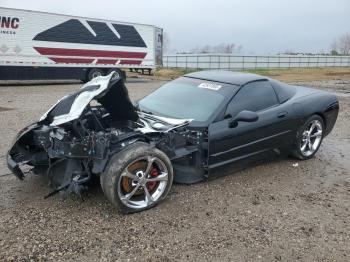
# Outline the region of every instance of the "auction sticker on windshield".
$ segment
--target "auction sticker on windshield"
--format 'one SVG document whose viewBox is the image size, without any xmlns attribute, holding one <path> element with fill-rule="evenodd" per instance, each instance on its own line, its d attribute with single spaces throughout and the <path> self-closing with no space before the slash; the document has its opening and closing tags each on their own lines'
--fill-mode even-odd
<svg viewBox="0 0 350 262">
<path fill-rule="evenodd" d="M 199 85 L 197 86 L 200 88 L 204 88 L 217 91 L 218 90 L 223 86 L 217 84 L 211 83 L 209 83 L 205 82 L 207 83 L 202 83 Z"/>
</svg>

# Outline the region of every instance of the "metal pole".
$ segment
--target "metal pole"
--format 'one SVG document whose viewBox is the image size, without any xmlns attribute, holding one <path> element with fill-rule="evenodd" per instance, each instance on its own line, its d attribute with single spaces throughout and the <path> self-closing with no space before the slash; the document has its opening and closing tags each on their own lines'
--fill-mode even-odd
<svg viewBox="0 0 350 262">
<path fill-rule="evenodd" d="M 291 57 L 289 55 L 288 60 L 288 66 L 290 69 L 291 65 Z"/>
<path fill-rule="evenodd" d="M 281 56 L 278 56 L 278 68 L 282 67 L 281 66 L 281 62 L 280 59 L 281 61 Z"/>
<path fill-rule="evenodd" d="M 257 69 L 257 56 L 255 56 L 255 67 L 253 68 Z"/>
</svg>

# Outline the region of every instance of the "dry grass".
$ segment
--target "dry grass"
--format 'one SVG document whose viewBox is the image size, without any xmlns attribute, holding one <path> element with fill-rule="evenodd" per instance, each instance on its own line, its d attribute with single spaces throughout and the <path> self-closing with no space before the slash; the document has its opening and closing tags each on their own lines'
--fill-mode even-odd
<svg viewBox="0 0 350 262">
<path fill-rule="evenodd" d="M 350 67 L 348 68 L 304 68 L 282 69 L 270 69 L 248 70 L 247 72 L 255 73 L 283 81 L 288 82 L 308 81 L 323 80 L 336 80 L 340 79 L 345 80 L 350 80 Z"/>
<path fill-rule="evenodd" d="M 176 78 L 190 72 L 197 71 L 195 70 L 176 69 L 157 69 L 154 73 L 154 77 L 162 79 L 164 78 L 169 79 L 169 78 L 172 79 Z"/>
<path fill-rule="evenodd" d="M 279 80 L 287 82 L 309 81 L 320 80 L 336 80 L 340 79 L 345 80 L 350 80 L 350 67 L 342 68 L 302 68 L 280 69 L 264 69 L 246 70 L 242 70 L 242 72 L 246 72 L 253 73 L 273 78 Z M 182 75 L 197 70 L 173 69 L 159 69 L 154 72 L 154 78 L 161 79 L 173 79 Z"/>
</svg>

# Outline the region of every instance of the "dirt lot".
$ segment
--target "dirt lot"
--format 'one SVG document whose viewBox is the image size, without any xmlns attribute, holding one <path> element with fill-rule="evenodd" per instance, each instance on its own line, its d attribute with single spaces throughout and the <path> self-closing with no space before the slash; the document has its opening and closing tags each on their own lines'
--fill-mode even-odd
<svg viewBox="0 0 350 262">
<path fill-rule="evenodd" d="M 175 260 L 204 261 L 350 261 L 350 255 L 350 113 L 350 81 L 337 77 L 332 80 L 297 83 L 329 90 L 339 95 L 341 109 L 335 129 L 324 141 L 316 157 L 308 161 L 298 162 L 291 158 L 258 166 L 210 182 L 193 185 L 174 185 L 168 199 L 156 208 L 142 213 L 124 216 L 115 211 L 105 199 L 99 185 L 94 186 L 86 193 L 84 202 L 74 196 L 63 202 L 56 196 L 46 199 L 42 199 L 50 190 L 42 178 L 30 174 L 22 183 L 10 174 L 5 164 L 5 153 L 18 130 L 37 119 L 58 99 L 67 93 L 78 88 L 80 84 L 26 86 L 0 86 L 0 238 L 0 261 L 54 260 L 111 261 L 171 261 Z M 132 98 L 136 100 L 161 85 L 162 81 L 140 80 L 131 80 L 128 85 Z"/>
</svg>

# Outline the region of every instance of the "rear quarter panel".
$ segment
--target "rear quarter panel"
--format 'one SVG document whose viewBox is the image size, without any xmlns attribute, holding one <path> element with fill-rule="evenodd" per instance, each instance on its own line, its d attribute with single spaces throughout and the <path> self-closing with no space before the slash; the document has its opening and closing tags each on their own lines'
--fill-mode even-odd
<svg viewBox="0 0 350 262">
<path fill-rule="evenodd" d="M 325 126 L 325 136 L 329 134 L 333 128 L 335 124 L 338 115 L 339 107 L 339 102 L 336 96 L 331 93 L 314 89 L 301 87 L 297 87 L 298 91 L 294 99 L 293 104 L 294 110 L 298 111 L 298 115 L 300 115 L 301 119 L 301 123 L 305 123 L 305 122 L 311 115 L 318 114 L 323 118 Z"/>
</svg>

